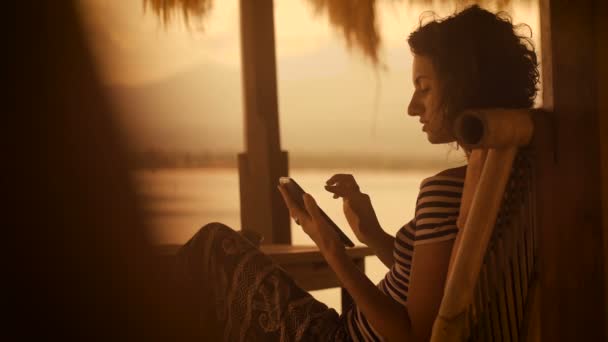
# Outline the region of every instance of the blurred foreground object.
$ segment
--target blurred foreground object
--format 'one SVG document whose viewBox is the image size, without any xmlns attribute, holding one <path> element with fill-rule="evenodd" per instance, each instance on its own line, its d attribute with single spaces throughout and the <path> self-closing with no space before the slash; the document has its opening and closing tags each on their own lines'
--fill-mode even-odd
<svg viewBox="0 0 608 342">
<path fill-rule="evenodd" d="M 11 293 L 10 300 L 14 301 L 16 315 L 12 315 L 24 327 L 17 332 L 22 341 L 36 338 L 87 341 L 138 341 L 203 339 L 204 335 L 195 329 L 197 315 L 188 305 L 197 299 L 173 274 L 171 268 L 161 264 L 149 242 L 129 176 L 124 143 L 114 123 L 114 112 L 105 98 L 83 35 L 75 1 L 40 1 L 31 6 L 21 1 L 17 6 L 17 23 L 37 23 L 19 30 L 17 48 L 20 58 L 15 79 L 17 110 L 7 117 L 9 123 L 4 136 L 11 146 L 7 154 L 8 166 L 5 171 L 10 198 L 7 229 L 15 239 L 4 244 L 15 249 L 8 258 L 10 270 L 9 279 L 16 280 L 16 294 Z"/>
</svg>

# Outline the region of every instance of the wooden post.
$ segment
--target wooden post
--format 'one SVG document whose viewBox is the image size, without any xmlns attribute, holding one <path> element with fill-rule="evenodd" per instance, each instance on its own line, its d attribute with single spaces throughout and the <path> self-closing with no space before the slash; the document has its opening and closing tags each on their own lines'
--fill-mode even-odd
<svg viewBox="0 0 608 342">
<path fill-rule="evenodd" d="M 289 214 L 276 188 L 280 176 L 288 176 L 287 152 L 281 152 L 279 132 L 274 30 L 273 0 L 240 0 L 241 47 L 245 122 L 245 152 L 240 154 L 238 159 L 239 165 L 241 217 L 242 229 L 261 233 L 265 239 L 261 243 L 291 243 L 290 224 Z"/>
<path fill-rule="evenodd" d="M 604 307 L 606 315 L 604 324 L 606 337 L 608 338 L 608 62 L 608 22 L 605 18 L 605 14 L 608 13 L 608 2 L 604 1 L 597 1 L 596 6 L 595 13 L 604 14 L 595 16 L 595 31 L 597 35 L 596 44 L 596 55 L 595 60 L 597 65 L 598 89 L 597 97 L 598 101 L 598 110 L 600 137 L 600 143 L 602 186 L 602 201 L 604 244 L 604 272 L 605 300 Z"/>
<path fill-rule="evenodd" d="M 604 283 L 604 265 L 602 215 L 600 160 L 600 135 L 598 120 L 600 116 L 598 90 L 600 63 L 607 63 L 596 59 L 596 48 L 606 36 L 599 32 L 598 24 L 605 14 L 598 11 L 600 1 L 587 0 L 575 1 L 560 1 L 540 0 L 544 108 L 553 113 L 550 136 L 555 137 L 547 144 L 554 153 L 539 155 L 540 171 L 536 176 L 537 184 L 541 299 L 541 333 L 543 341 L 604 341 L 606 321 Z"/>
</svg>

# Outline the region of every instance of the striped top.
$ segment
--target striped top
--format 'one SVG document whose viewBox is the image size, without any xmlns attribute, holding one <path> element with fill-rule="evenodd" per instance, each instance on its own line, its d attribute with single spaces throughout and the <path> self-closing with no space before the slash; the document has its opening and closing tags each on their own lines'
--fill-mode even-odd
<svg viewBox="0 0 608 342">
<path fill-rule="evenodd" d="M 456 225 L 464 182 L 463 178 L 449 176 L 437 175 L 425 179 L 421 182 L 420 189 L 416 204 L 415 217 L 401 228 L 396 234 L 393 252 L 394 263 L 385 277 L 377 286 L 384 293 L 403 306 L 407 306 L 408 293 L 412 261 L 415 255 L 415 246 L 455 239 L 458 229 Z M 366 319 L 364 314 L 354 305 L 346 314 L 347 327 L 351 338 L 355 341 L 383 341 L 381 337 Z"/>
</svg>

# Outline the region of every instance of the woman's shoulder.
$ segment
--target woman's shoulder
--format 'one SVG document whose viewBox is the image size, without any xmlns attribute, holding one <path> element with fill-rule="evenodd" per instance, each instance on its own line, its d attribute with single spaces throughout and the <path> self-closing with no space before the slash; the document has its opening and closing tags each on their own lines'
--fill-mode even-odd
<svg viewBox="0 0 608 342">
<path fill-rule="evenodd" d="M 454 239 L 458 230 L 456 222 L 458 216 L 466 172 L 466 166 L 464 166 L 445 170 L 423 180 L 421 186 L 416 205 L 415 218 L 415 232 L 414 245 L 420 245 Z"/>
<path fill-rule="evenodd" d="M 436 176 L 444 176 L 456 178 L 464 179 L 466 174 L 467 165 L 462 166 L 454 168 L 447 169 L 442 171 L 435 175 Z"/>
<path fill-rule="evenodd" d="M 421 188 L 428 186 L 435 185 L 458 186 L 463 186 L 466 173 L 467 166 L 465 165 L 460 167 L 452 168 L 444 170 L 430 177 L 424 179 L 421 184 Z"/>
</svg>

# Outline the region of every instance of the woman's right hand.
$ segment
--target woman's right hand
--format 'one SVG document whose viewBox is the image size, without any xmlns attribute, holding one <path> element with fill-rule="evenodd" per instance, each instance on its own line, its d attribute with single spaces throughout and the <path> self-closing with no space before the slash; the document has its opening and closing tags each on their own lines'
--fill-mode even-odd
<svg viewBox="0 0 608 342">
<path fill-rule="evenodd" d="M 360 189 L 353 176 L 349 174 L 334 174 L 326 183 L 325 189 L 333 194 L 334 198 L 342 197 L 343 201 L 343 210 L 346 218 L 351 228 L 359 241 L 369 246 L 384 233 L 380 225 L 368 195 L 360 192 Z"/>
</svg>

